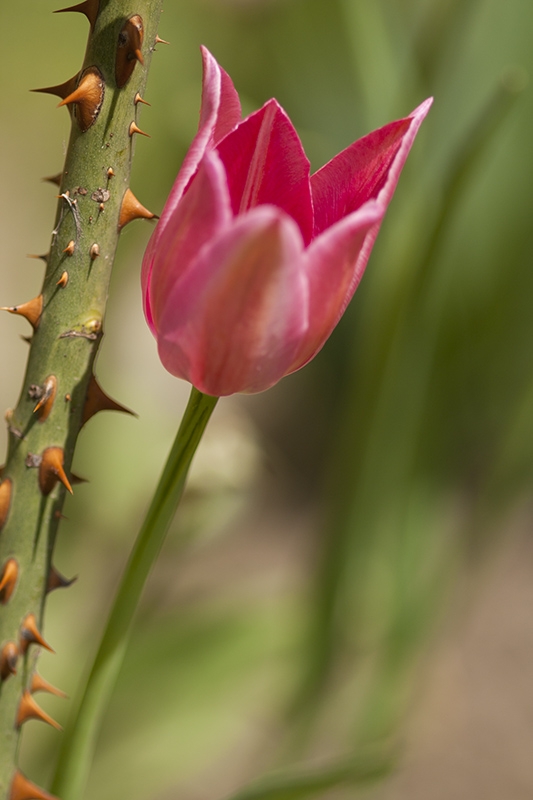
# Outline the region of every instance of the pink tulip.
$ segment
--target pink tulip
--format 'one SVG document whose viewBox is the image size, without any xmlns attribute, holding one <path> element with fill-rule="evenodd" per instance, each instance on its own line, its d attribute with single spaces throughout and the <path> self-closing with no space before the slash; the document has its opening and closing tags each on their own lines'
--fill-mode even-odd
<svg viewBox="0 0 533 800">
<path fill-rule="evenodd" d="M 146 318 L 156 338 L 162 363 L 171 374 L 188 380 L 199 390 L 212 396 L 261 392 L 312 360 L 332 333 L 359 284 L 382 220 L 419 127 L 433 102 L 429 98 L 408 117 L 391 123 L 353 143 L 312 176 L 302 145 L 289 118 L 274 98 L 242 121 L 239 99 L 231 80 L 210 53 L 203 47 L 203 89 L 199 129 L 180 170 L 143 260 L 142 282 Z"/>
</svg>

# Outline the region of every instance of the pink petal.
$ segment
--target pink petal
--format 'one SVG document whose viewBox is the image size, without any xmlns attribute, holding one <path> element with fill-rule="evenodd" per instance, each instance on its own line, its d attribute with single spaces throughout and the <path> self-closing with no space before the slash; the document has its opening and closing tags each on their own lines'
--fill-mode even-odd
<svg viewBox="0 0 533 800">
<path fill-rule="evenodd" d="M 207 48 L 200 46 L 203 62 L 203 80 L 202 101 L 200 115 L 199 132 L 211 130 L 208 147 L 213 147 L 237 125 L 242 117 L 242 111 L 239 96 L 230 77 L 211 54 Z"/>
<path fill-rule="evenodd" d="M 330 228 L 313 241 L 304 256 L 304 263 L 309 286 L 309 328 L 289 372 L 299 369 L 314 357 L 329 337 L 343 314 L 361 279 L 366 266 L 374 239 L 372 232 L 378 228 L 385 210 L 382 205 L 374 201 L 369 201 L 360 209 Z"/>
<path fill-rule="evenodd" d="M 391 198 L 399 176 L 420 125 L 433 102 L 430 97 L 408 117 L 389 124 L 371 133 L 355 142 L 335 157 L 310 178 L 315 212 L 315 236 L 360 207 L 370 199 L 376 199 L 387 183 L 388 191 L 379 198 L 386 204 Z"/>
<path fill-rule="evenodd" d="M 143 289 L 146 316 L 152 321 L 152 328 L 154 332 L 170 291 L 196 258 L 204 246 L 208 245 L 231 220 L 232 215 L 224 168 L 215 151 L 207 151 L 187 191 L 161 234 L 149 282 Z"/>
<path fill-rule="evenodd" d="M 250 115 L 219 143 L 217 149 L 226 168 L 233 210 L 235 214 L 242 213 L 252 207 L 262 204 L 273 204 L 284 210 L 298 223 L 305 243 L 311 241 L 313 226 L 313 215 L 311 193 L 309 181 L 309 163 L 299 138 L 288 116 L 275 100 L 270 100 L 258 111 Z"/>
<path fill-rule="evenodd" d="M 292 362 L 307 324 L 307 284 L 301 271 L 302 239 L 298 228 L 290 218 L 273 206 L 262 206 L 234 219 L 227 231 L 202 252 L 197 260 L 170 293 L 159 323 L 159 355 L 166 369 L 176 376 L 187 379 L 201 391 L 214 396 L 263 391 L 281 379 Z"/>
<path fill-rule="evenodd" d="M 142 282 L 145 287 L 149 281 L 155 252 L 158 248 L 161 235 L 180 200 L 187 185 L 194 174 L 206 150 L 211 148 L 237 124 L 241 118 L 241 108 L 239 98 L 230 77 L 220 66 L 207 48 L 201 47 L 203 63 L 203 84 L 199 128 L 179 171 L 160 218 L 148 244 L 143 262 Z"/>
</svg>

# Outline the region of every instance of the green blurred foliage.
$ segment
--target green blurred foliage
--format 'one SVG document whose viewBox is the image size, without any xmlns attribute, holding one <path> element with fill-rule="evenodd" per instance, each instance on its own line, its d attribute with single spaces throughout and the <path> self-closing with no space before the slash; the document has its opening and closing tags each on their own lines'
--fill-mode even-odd
<svg viewBox="0 0 533 800">
<path fill-rule="evenodd" d="M 409 111 L 431 93 L 436 99 L 408 161 L 360 290 L 337 330 L 316 361 L 263 396 L 221 402 L 185 502 L 145 596 L 129 655 L 104 729 L 87 798 L 221 798 L 270 769 L 356 757 L 358 767 L 329 767 L 315 778 L 293 776 L 242 797 L 330 797 L 327 787 L 365 780 L 396 760 L 420 655 L 431 641 L 457 574 L 504 534 L 509 515 L 527 496 L 533 475 L 533 354 L 531 199 L 533 105 L 526 81 L 532 70 L 533 6 L 529 0 L 183 0 L 166 6 L 159 31 L 172 47 L 157 47 L 141 124 L 154 138 L 138 142 L 131 187 L 147 207 L 159 212 L 196 128 L 200 94 L 200 43 L 206 44 L 233 78 L 247 113 L 276 95 L 297 126 L 315 169 L 361 134 Z M 115 415 L 94 419 L 81 436 L 74 469 L 91 480 L 69 502 L 55 560 L 62 572 L 81 575 L 69 594 L 49 598 L 46 634 L 60 655 L 42 657 L 44 675 L 73 694 L 94 651 L 114 587 L 176 429 L 188 389 L 163 371 L 142 316 L 138 275 L 149 226 L 139 224 L 124 232 L 111 289 L 109 311 L 97 372 L 108 392 L 139 412 L 139 420 Z M 41 277 L 39 262 L 25 262 L 26 252 L 46 252 L 54 213 L 54 190 L 39 177 L 59 171 L 68 135 L 68 116 L 49 97 L 27 94 L 29 88 L 61 82 L 78 69 L 87 33 L 81 15 L 53 15 L 50 0 L 1 1 L 3 47 L 0 302 L 11 305 L 38 293 Z M 26 357 L 23 320 L 0 318 L 0 398 L 4 408 L 15 404 Z M 33 779 L 47 784 L 57 746 L 57 732 L 37 729 L 25 734 L 21 760 Z M 64 700 L 42 701 L 61 720 L 68 712 Z M 370 747 L 367 770 L 360 760 Z"/>
</svg>

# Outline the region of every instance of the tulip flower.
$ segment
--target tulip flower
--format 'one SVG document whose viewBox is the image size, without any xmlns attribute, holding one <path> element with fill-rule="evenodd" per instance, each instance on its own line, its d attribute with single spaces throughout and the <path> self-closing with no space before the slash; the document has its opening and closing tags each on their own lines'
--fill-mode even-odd
<svg viewBox="0 0 533 800">
<path fill-rule="evenodd" d="M 382 220 L 419 127 L 433 101 L 427 100 L 408 117 L 391 123 L 351 144 L 313 175 L 296 130 L 285 112 L 274 98 L 242 121 L 239 98 L 230 78 L 206 49 L 202 49 L 204 75 L 199 129 L 180 170 L 146 252 L 143 263 L 142 280 L 145 316 L 156 338 L 161 362 L 171 374 L 188 380 L 200 391 L 211 396 L 261 392 L 309 362 L 320 350 L 336 326 L 360 282 Z"/>
</svg>

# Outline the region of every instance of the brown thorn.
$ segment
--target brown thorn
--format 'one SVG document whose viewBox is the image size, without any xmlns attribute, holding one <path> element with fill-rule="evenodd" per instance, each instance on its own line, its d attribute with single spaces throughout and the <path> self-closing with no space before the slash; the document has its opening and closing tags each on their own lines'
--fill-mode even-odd
<svg viewBox="0 0 533 800">
<path fill-rule="evenodd" d="M 144 29 L 142 17 L 137 14 L 126 20 L 119 33 L 117 46 L 115 66 L 115 77 L 118 88 L 121 88 L 128 82 L 133 72 L 137 60 L 142 65 L 145 63 L 142 55 L 142 47 L 144 36 Z"/>
<path fill-rule="evenodd" d="M 71 482 L 73 485 L 77 485 L 87 483 L 89 482 L 89 480 L 73 473 L 71 473 Z"/>
<path fill-rule="evenodd" d="M 55 652 L 42 636 L 37 627 L 35 616 L 34 614 L 28 614 L 23 621 L 20 628 L 20 651 L 23 655 L 27 650 L 30 644 L 37 644 L 43 647 L 53 653 Z"/>
<path fill-rule="evenodd" d="M 100 249 L 98 244 L 94 242 L 90 249 L 90 256 L 91 260 L 95 260 L 96 258 L 100 256 Z"/>
<path fill-rule="evenodd" d="M 4 681 L 11 675 L 16 674 L 16 668 L 19 655 L 19 650 L 15 641 L 8 641 L 3 647 L 0 653 L 0 680 Z"/>
<path fill-rule="evenodd" d="M 14 774 L 8 800 L 58 800 L 58 798 L 50 794 L 30 781 L 17 769 Z"/>
<path fill-rule="evenodd" d="M 120 411 L 131 415 L 136 416 L 131 410 L 123 406 L 108 396 L 102 389 L 98 383 L 94 375 L 92 375 L 89 384 L 86 397 L 82 419 L 82 425 L 86 423 L 90 418 L 100 411 L 107 410 Z"/>
<path fill-rule="evenodd" d="M 47 419 L 52 409 L 55 400 L 57 389 L 57 380 L 54 375 L 50 375 L 45 380 L 42 387 L 42 394 L 33 410 L 33 413 L 38 413 L 39 419 L 41 423 Z"/>
<path fill-rule="evenodd" d="M 46 87 L 30 90 L 38 93 L 45 93 L 55 95 L 63 99 L 73 92 L 76 86 L 79 75 L 78 72 L 77 74 L 65 82 L 61 84 L 49 87 Z"/>
<path fill-rule="evenodd" d="M 60 588 L 68 588 L 77 580 L 77 576 L 69 580 L 62 575 L 55 567 L 51 566 L 49 571 L 46 592 L 48 593 Z M 60 517 L 63 519 L 67 519 L 61 514 Z"/>
<path fill-rule="evenodd" d="M 85 1 L 70 7 L 57 10 L 53 13 L 79 12 L 85 15 L 89 21 L 91 28 L 94 27 L 99 9 L 99 0 L 85 0 Z"/>
<path fill-rule="evenodd" d="M 48 261 L 49 254 L 48 253 L 40 255 L 36 254 L 26 254 L 28 258 L 43 260 L 46 264 Z"/>
<path fill-rule="evenodd" d="M 39 294 L 39 296 L 21 305 L 10 307 L 0 307 L 0 310 L 4 310 L 10 313 L 20 315 L 26 318 L 35 330 L 37 327 L 42 313 L 43 305 L 43 296 Z"/>
<path fill-rule="evenodd" d="M 9 600 L 15 588 L 19 571 L 18 563 L 15 558 L 10 558 L 5 562 L 0 582 L 0 602 L 6 604 Z"/>
<path fill-rule="evenodd" d="M 135 219 L 141 218 L 148 219 L 159 218 L 143 206 L 134 195 L 132 191 L 128 188 L 125 193 L 122 202 L 119 218 L 118 227 L 120 231 L 127 224 Z"/>
<path fill-rule="evenodd" d="M 138 134 L 151 138 L 150 135 L 143 131 L 137 126 L 135 122 L 131 122 L 130 126 L 129 127 L 129 135 L 131 138 L 134 134 Z"/>
<path fill-rule="evenodd" d="M 73 255 L 75 250 L 76 244 L 74 240 L 70 240 L 67 246 L 62 252 L 67 254 L 69 257 Z"/>
<path fill-rule="evenodd" d="M 49 724 L 59 730 L 62 730 L 62 726 L 58 723 L 41 708 L 28 690 L 24 690 L 19 705 L 16 722 L 17 727 L 21 727 L 23 723 L 31 719 L 37 719 Z"/>
<path fill-rule="evenodd" d="M 71 485 L 67 477 L 63 467 L 64 459 L 64 452 L 61 447 L 51 446 L 44 450 L 39 468 L 39 484 L 42 494 L 46 496 L 52 491 L 59 480 L 72 495 L 73 492 Z"/>
<path fill-rule="evenodd" d="M 3 527 L 8 517 L 10 507 L 12 494 L 12 482 L 8 477 L 0 483 L 0 531 Z"/>
<path fill-rule="evenodd" d="M 171 43 L 161 38 L 157 35 L 156 34 L 155 42 L 156 46 L 158 44 L 163 44 L 168 45 Z"/>
<path fill-rule="evenodd" d="M 106 172 L 107 178 L 109 179 L 115 176 L 115 173 L 112 167 L 109 167 Z"/>
<path fill-rule="evenodd" d="M 56 185 L 60 188 L 62 178 L 62 174 L 61 172 L 57 174 L 52 176 L 47 176 L 42 178 L 42 181 L 51 183 Z"/>
<path fill-rule="evenodd" d="M 139 103 L 149 106 L 151 106 L 152 105 L 142 98 L 139 92 L 137 92 L 134 98 L 134 102 L 136 106 Z"/>
<path fill-rule="evenodd" d="M 64 288 L 68 285 L 69 275 L 67 271 L 64 271 L 61 276 L 59 280 L 57 281 L 56 285 L 62 288 Z"/>
<path fill-rule="evenodd" d="M 80 129 L 84 132 L 94 123 L 98 115 L 102 105 L 104 96 L 104 80 L 99 70 L 93 66 L 85 70 L 82 75 L 78 86 L 61 100 L 58 106 L 77 104 L 76 117 L 78 121 Z"/>
<path fill-rule="evenodd" d="M 67 694 L 51 684 L 47 681 L 38 673 L 34 672 L 31 683 L 30 690 L 32 694 L 39 692 L 45 692 L 63 698 L 68 698 Z"/>
</svg>

